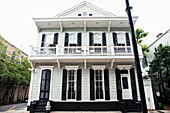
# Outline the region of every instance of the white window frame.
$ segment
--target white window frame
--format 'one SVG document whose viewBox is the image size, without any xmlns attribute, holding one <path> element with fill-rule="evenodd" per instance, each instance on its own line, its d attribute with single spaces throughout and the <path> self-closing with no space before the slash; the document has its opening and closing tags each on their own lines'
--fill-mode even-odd
<svg viewBox="0 0 170 113">
<path fill-rule="evenodd" d="M 123 33 L 119 32 L 118 34 L 117 32 L 117 40 L 118 44 L 126 44 L 126 38 L 125 40 L 126 36 L 125 38 L 125 33 Z M 123 35 L 123 37 L 119 37 L 119 35 Z M 121 43 L 120 41 L 121 39 Z"/>
<path fill-rule="evenodd" d="M 69 44 L 77 44 L 77 38 L 78 40 L 77 34 L 78 33 L 69 33 Z M 71 37 L 71 35 L 74 35 L 74 37 Z M 72 39 L 73 38 L 75 39 Z"/>
<path fill-rule="evenodd" d="M 69 101 L 76 101 L 77 97 L 77 71 L 79 67 L 80 66 L 75 65 L 77 66 L 65 66 L 67 71 L 67 82 L 66 95 L 66 100 Z M 74 79 L 75 83 L 74 87 L 75 91 L 75 99 L 68 99 L 68 91 L 69 85 L 68 84 L 69 80 L 68 82 L 69 78 L 69 72 L 70 70 L 74 70 L 74 76 L 75 74 L 74 78 L 75 77 Z"/>
<path fill-rule="evenodd" d="M 98 32 L 94 33 L 93 32 L 93 36 L 94 44 L 100 44 L 102 45 L 102 33 L 101 32 L 97 33 Z M 98 39 L 99 41 L 96 43 L 95 40 L 96 37 L 95 36 L 96 35 L 99 34 L 100 35 L 100 40 Z M 98 36 L 97 39 L 98 38 L 99 38 Z"/>
<path fill-rule="evenodd" d="M 52 33 L 45 34 L 45 47 L 49 47 L 50 44 L 53 44 L 54 41 L 54 34 Z M 52 38 L 52 39 L 48 39 L 48 38 Z M 47 37 L 50 36 L 50 37 Z M 48 41 L 49 41 L 49 42 Z M 47 42 L 48 42 L 48 43 Z"/>
<path fill-rule="evenodd" d="M 52 92 L 52 86 L 53 74 L 53 70 L 54 66 L 39 66 L 40 70 L 39 79 L 38 89 L 39 87 L 38 92 L 37 100 L 39 100 L 40 90 L 41 81 L 42 73 L 43 70 L 47 69 L 51 70 L 51 74 L 50 83 L 50 87 L 49 96 L 49 100 L 51 100 Z"/>
<path fill-rule="evenodd" d="M 95 88 L 94 93 L 95 101 L 104 101 L 105 99 L 105 90 L 104 83 L 105 85 L 104 76 L 104 70 L 106 66 L 104 65 L 92 65 L 92 67 L 94 70 L 94 84 L 95 82 L 94 86 L 94 90 Z M 102 81 L 103 85 L 102 83 L 103 95 L 103 99 L 96 99 L 96 75 L 95 71 L 97 70 L 101 70 L 102 72 L 102 79 L 103 83 Z"/>
</svg>

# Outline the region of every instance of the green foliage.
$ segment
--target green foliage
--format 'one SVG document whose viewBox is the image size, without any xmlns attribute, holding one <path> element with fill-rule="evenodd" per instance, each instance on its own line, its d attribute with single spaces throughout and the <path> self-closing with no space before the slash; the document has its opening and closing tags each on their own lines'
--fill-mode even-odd
<svg viewBox="0 0 170 113">
<path fill-rule="evenodd" d="M 137 41 L 137 44 L 141 44 L 143 40 L 141 39 L 145 37 L 149 34 L 148 32 L 144 32 L 144 29 L 143 31 L 140 27 L 140 29 L 136 29 L 135 33 Z"/>
<path fill-rule="evenodd" d="M 158 47 L 158 48 L 155 49 L 154 58 L 150 63 L 149 68 L 150 66 L 148 73 L 150 78 L 153 78 L 158 81 L 159 79 L 160 74 L 162 75 L 166 75 L 166 77 L 164 77 L 161 81 L 162 84 L 168 80 L 170 80 L 169 74 L 170 75 L 169 69 L 170 67 L 170 46 L 163 46 L 161 43 Z"/>
<path fill-rule="evenodd" d="M 23 58 L 20 64 L 19 55 L 16 55 L 16 59 L 14 59 L 11 63 L 11 59 L 9 59 L 5 57 L 4 56 L 4 55 L 7 56 L 6 53 L 2 48 L 5 48 L 6 49 L 5 45 L 3 43 L 1 39 L 0 41 L 0 88 L 5 87 L 7 88 L 16 87 L 19 85 L 21 85 L 28 86 L 30 82 L 31 72 L 27 69 L 30 68 L 31 68 L 31 66 L 29 62 L 28 61 L 27 57 Z"/>
<path fill-rule="evenodd" d="M 140 29 L 136 29 L 135 33 L 137 42 L 137 44 L 141 44 L 143 55 L 145 57 L 147 52 L 149 52 L 149 47 L 146 45 L 142 45 L 143 39 L 145 37 L 149 34 L 148 32 L 144 32 L 144 29 L 143 31 L 140 27 Z"/>
</svg>

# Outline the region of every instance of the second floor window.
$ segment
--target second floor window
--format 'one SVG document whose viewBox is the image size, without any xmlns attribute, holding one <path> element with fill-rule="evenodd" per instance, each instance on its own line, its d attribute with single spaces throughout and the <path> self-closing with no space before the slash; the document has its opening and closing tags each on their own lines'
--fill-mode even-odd
<svg viewBox="0 0 170 113">
<path fill-rule="evenodd" d="M 47 47 L 51 45 L 49 44 L 53 44 L 53 38 L 54 40 L 53 35 L 49 34 L 47 36 L 46 34 L 45 46 Z"/>
<path fill-rule="evenodd" d="M 102 35 L 99 33 L 94 33 L 94 44 L 102 44 Z"/>
<path fill-rule="evenodd" d="M 77 44 L 77 38 L 76 33 L 72 33 L 70 34 L 69 43 L 72 44 Z"/>
<path fill-rule="evenodd" d="M 119 33 L 118 32 L 117 37 L 118 44 L 125 44 L 125 38 L 124 33 Z"/>
<path fill-rule="evenodd" d="M 15 58 L 15 51 L 13 51 L 11 59 L 12 60 L 16 59 Z"/>
</svg>

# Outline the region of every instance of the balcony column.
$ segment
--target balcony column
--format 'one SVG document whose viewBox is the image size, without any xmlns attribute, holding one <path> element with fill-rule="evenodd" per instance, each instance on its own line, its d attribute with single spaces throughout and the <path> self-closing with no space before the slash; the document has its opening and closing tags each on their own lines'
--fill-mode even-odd
<svg viewBox="0 0 170 113">
<path fill-rule="evenodd" d="M 60 55 L 59 54 L 59 47 L 60 46 L 56 45 L 56 56 Z"/>
<path fill-rule="evenodd" d="M 114 46 L 112 44 L 111 46 L 111 55 L 115 55 L 114 50 Z"/>
<path fill-rule="evenodd" d="M 82 47 L 84 48 L 84 55 L 86 55 L 87 50 L 86 46 Z"/>
</svg>

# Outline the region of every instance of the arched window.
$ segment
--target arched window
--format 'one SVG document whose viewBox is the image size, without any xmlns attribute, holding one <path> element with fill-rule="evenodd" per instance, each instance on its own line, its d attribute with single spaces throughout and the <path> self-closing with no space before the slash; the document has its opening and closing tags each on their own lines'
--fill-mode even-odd
<svg viewBox="0 0 170 113">
<path fill-rule="evenodd" d="M 42 71 L 41 80 L 40 93 L 40 100 L 49 100 L 49 96 L 50 86 L 51 70 L 47 69 L 45 69 Z"/>
</svg>

